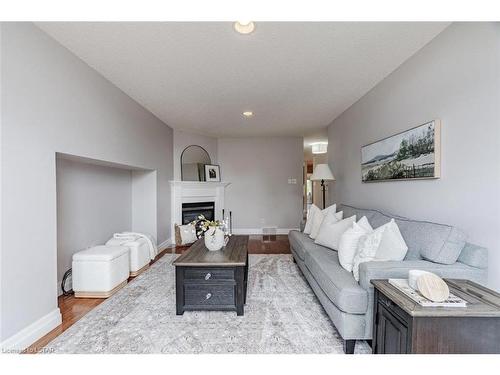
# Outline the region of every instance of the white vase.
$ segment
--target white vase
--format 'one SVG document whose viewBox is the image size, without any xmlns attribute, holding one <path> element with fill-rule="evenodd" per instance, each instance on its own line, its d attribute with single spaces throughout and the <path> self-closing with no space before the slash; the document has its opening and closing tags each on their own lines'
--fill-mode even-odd
<svg viewBox="0 0 500 375">
<path fill-rule="evenodd" d="M 204 237 L 204 239 L 205 245 L 209 251 L 216 251 L 221 249 L 224 245 L 224 233 L 220 228 L 216 227 L 211 227 L 205 232 Z"/>
</svg>

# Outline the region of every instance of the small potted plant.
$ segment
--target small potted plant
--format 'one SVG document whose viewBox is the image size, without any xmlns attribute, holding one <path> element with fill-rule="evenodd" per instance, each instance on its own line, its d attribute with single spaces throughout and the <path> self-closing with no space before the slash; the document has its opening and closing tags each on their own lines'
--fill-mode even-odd
<svg viewBox="0 0 500 375">
<path fill-rule="evenodd" d="M 206 219 L 203 215 L 198 216 L 197 226 L 195 223 L 195 226 L 200 229 L 197 233 L 198 236 L 204 234 L 205 245 L 209 251 L 216 251 L 221 249 L 225 245 L 225 241 L 224 222 L 217 220 L 210 220 Z"/>
</svg>

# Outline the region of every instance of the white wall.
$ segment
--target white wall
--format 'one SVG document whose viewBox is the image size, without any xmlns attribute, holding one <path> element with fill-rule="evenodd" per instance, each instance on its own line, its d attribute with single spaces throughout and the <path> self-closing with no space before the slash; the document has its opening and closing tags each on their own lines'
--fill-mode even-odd
<svg viewBox="0 0 500 375">
<path fill-rule="evenodd" d="M 3 278 L 1 275 L 1 271 L 3 268 L 4 259 L 3 261 L 4 245 L 3 247 L 4 241 L 3 237 L 4 219 L 5 221 L 3 206 L 3 175 L 2 171 L 3 161 L 3 102 L 1 99 L 3 88 L 3 76 L 2 72 L 3 58 L 2 54 L 3 52 L 3 29 L 0 22 L 0 293 L 2 292 L 3 288 Z M 2 323 L 2 318 L 3 312 L 1 307 L 2 299 L 0 294 L 0 343 L 4 336 L 3 333 L 4 329 Z"/>
<path fill-rule="evenodd" d="M 76 252 L 94 245 L 102 244 L 106 241 L 116 232 L 129 231 L 132 226 L 132 182 L 131 171 L 123 169 L 101 166 L 59 158 L 56 161 L 57 189 L 57 285 L 59 286 L 65 271 L 71 268 L 72 255 Z"/>
<path fill-rule="evenodd" d="M 181 165 L 180 160 L 183 150 L 190 145 L 198 145 L 204 148 L 208 153 L 211 159 L 212 164 L 217 164 L 218 157 L 217 146 L 217 138 L 197 134 L 176 129 L 174 129 L 173 154 L 174 176 L 174 180 L 181 181 Z"/>
<path fill-rule="evenodd" d="M 47 35 L 30 23 L 2 23 L 2 72 L 2 204 L 1 315 L 1 340 L 5 340 L 34 322 L 45 322 L 44 317 L 58 314 L 56 288 L 57 269 L 56 180 L 56 152 L 86 157 L 156 171 L 157 175 L 157 226 L 159 243 L 170 237 L 170 189 L 168 181 L 173 178 L 172 148 L 172 129 L 159 120 Z M 37 331 L 41 336 L 46 332 L 42 329 Z"/>
<path fill-rule="evenodd" d="M 157 194 L 157 187 L 158 183 L 156 171 L 131 170 L 132 178 L 132 232 L 145 233 L 157 238 L 157 221 L 156 208 L 158 203 Z"/>
<path fill-rule="evenodd" d="M 362 207 L 379 208 L 398 215 L 456 225 L 467 233 L 471 242 L 488 247 L 490 260 L 489 285 L 500 291 L 500 247 L 498 230 L 500 221 L 500 23 L 460 23 L 452 25 L 385 79 L 332 123 L 329 129 L 329 159 L 332 170 L 337 180 L 332 186 L 334 191 L 333 201 L 347 203 Z M 360 150 L 361 146 L 436 118 L 442 120 L 442 178 L 435 180 L 396 182 L 361 183 Z"/>
<path fill-rule="evenodd" d="M 258 229 L 275 226 L 283 229 L 298 228 L 302 217 L 302 179 L 303 145 L 302 138 L 294 137 L 265 137 L 260 138 L 223 138 L 218 140 L 218 155 L 222 180 L 231 184 L 226 190 L 225 205 L 227 210 L 233 210 L 233 229 L 240 230 Z M 288 183 L 289 178 L 295 178 L 297 183 L 293 185 Z"/>
</svg>

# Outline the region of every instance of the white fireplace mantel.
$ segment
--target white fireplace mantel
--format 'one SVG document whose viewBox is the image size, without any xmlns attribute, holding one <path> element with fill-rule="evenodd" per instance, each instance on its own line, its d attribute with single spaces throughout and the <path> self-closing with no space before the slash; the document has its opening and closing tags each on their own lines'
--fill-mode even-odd
<svg viewBox="0 0 500 375">
<path fill-rule="evenodd" d="M 182 224 L 182 203 L 206 202 L 210 201 L 215 203 L 215 220 L 222 220 L 222 211 L 225 207 L 224 205 L 225 191 L 226 187 L 230 185 L 230 182 L 208 182 L 186 181 L 170 181 L 171 191 L 171 239 L 172 243 L 175 243 L 175 224 Z"/>
<path fill-rule="evenodd" d="M 230 182 L 209 182 L 187 181 L 182 181 L 173 180 L 169 181 L 171 186 L 180 186 L 187 187 L 204 188 L 206 187 L 210 188 L 219 187 L 224 187 L 224 188 L 231 184 Z"/>
</svg>

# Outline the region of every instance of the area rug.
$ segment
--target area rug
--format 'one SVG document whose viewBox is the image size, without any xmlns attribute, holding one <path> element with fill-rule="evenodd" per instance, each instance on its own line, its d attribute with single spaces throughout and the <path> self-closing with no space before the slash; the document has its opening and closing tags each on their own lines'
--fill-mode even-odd
<svg viewBox="0 0 500 375">
<path fill-rule="evenodd" d="M 48 345 L 44 353 L 259 353 L 343 353 L 343 341 L 292 259 L 290 255 L 250 255 L 247 303 L 244 316 L 236 316 L 236 312 L 186 312 L 181 317 L 175 314 L 175 272 L 172 262 L 175 255 L 167 254 L 121 290 L 91 311 Z M 370 348 L 366 342 L 358 341 L 355 349 L 355 353 L 370 353 Z"/>
</svg>

